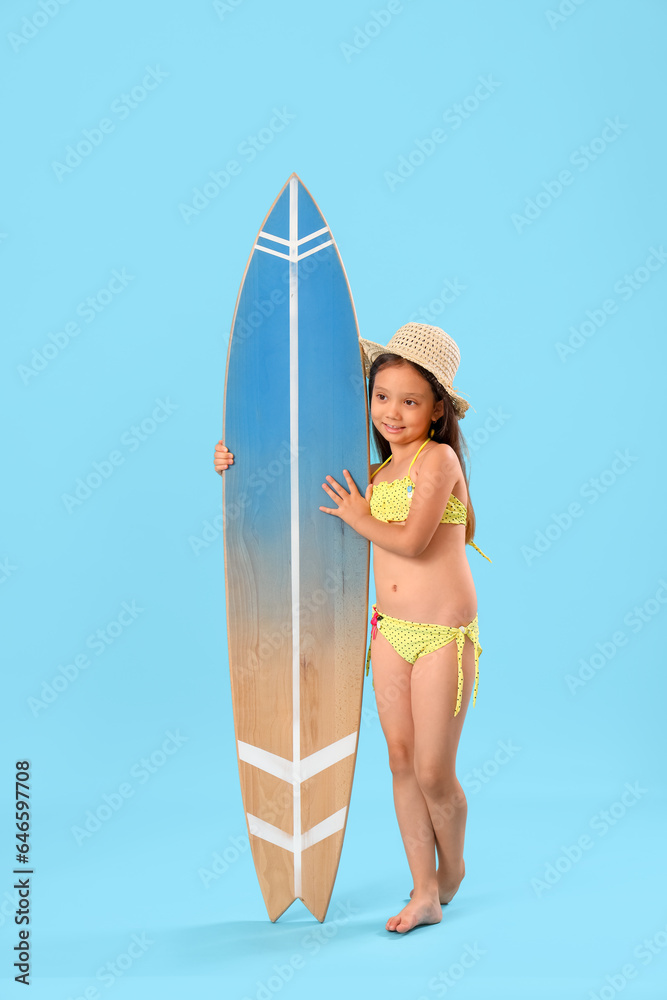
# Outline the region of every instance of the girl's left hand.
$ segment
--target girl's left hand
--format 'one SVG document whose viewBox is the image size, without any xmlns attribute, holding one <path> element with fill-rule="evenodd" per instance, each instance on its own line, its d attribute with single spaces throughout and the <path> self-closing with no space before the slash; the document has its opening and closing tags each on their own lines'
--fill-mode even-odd
<svg viewBox="0 0 667 1000">
<path fill-rule="evenodd" d="M 339 517 L 353 528 L 366 516 L 370 516 L 370 493 L 373 487 L 371 483 L 368 487 L 365 498 L 361 495 L 348 470 L 343 470 L 349 490 L 348 492 L 330 476 L 325 477 L 330 485 L 323 483 L 322 487 L 337 504 L 337 508 L 327 508 L 322 505 L 319 509 L 325 512 Z M 336 487 L 336 493 L 331 487 Z"/>
</svg>

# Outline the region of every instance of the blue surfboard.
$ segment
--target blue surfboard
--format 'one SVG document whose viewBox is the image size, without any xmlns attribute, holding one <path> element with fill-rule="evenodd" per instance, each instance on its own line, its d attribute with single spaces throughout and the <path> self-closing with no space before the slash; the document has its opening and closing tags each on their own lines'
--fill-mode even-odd
<svg viewBox="0 0 667 1000">
<path fill-rule="evenodd" d="M 337 517 L 319 511 L 319 506 L 335 506 L 321 487 L 328 473 L 344 484 L 343 467 L 348 469 L 363 494 L 369 479 L 369 426 L 363 366 L 356 315 L 344 267 L 331 232 L 316 203 L 297 175 L 292 173 L 269 210 L 252 247 L 236 303 L 228 351 L 224 396 L 223 439 L 236 458 L 223 477 L 223 522 L 228 648 L 239 775 L 255 869 L 269 916 L 274 921 L 298 897 L 321 922 L 325 917 L 338 867 L 348 813 L 359 731 L 368 613 L 369 543 Z"/>
</svg>

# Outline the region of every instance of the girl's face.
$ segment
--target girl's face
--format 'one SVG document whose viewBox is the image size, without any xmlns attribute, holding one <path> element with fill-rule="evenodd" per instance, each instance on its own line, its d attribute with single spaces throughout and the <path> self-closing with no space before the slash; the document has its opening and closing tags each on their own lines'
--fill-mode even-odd
<svg viewBox="0 0 667 1000">
<path fill-rule="evenodd" d="M 374 425 L 381 435 L 390 442 L 397 441 L 408 444 L 417 438 L 421 440 L 427 437 L 432 421 L 438 419 L 444 411 L 444 405 L 442 400 L 435 401 L 431 385 L 408 363 L 397 365 L 386 365 L 379 370 L 376 376 L 371 403 L 371 418 Z"/>
</svg>

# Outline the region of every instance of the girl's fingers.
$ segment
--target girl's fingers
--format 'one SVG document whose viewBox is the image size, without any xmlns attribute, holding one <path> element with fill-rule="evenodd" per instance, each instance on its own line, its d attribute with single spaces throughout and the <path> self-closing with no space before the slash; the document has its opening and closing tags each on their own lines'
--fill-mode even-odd
<svg viewBox="0 0 667 1000">
<path fill-rule="evenodd" d="M 344 488 L 332 477 L 328 475 L 327 479 L 330 485 L 335 486 L 337 490 L 344 494 L 345 494 Z"/>
<path fill-rule="evenodd" d="M 345 476 L 350 490 L 352 493 L 352 490 L 356 490 L 356 485 L 353 480 L 348 470 L 343 470 Z"/>
</svg>

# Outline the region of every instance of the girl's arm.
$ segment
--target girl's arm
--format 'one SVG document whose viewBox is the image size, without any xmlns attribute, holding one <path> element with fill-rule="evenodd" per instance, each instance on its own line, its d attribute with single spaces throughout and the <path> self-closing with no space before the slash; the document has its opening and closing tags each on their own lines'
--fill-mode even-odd
<svg viewBox="0 0 667 1000">
<path fill-rule="evenodd" d="M 424 457 L 419 470 L 418 485 L 414 493 L 406 522 L 382 522 L 371 515 L 369 502 L 372 485 L 366 490 L 366 498 L 362 497 L 348 472 L 344 470 L 349 494 L 331 477 L 327 477 L 329 485 L 323 484 L 328 494 L 339 505 L 335 509 L 323 507 L 319 509 L 338 516 L 375 545 L 397 554 L 412 557 L 420 555 L 430 542 L 439 523 L 453 487 L 461 472 L 457 456 L 449 445 L 441 445 L 430 450 Z"/>
</svg>

